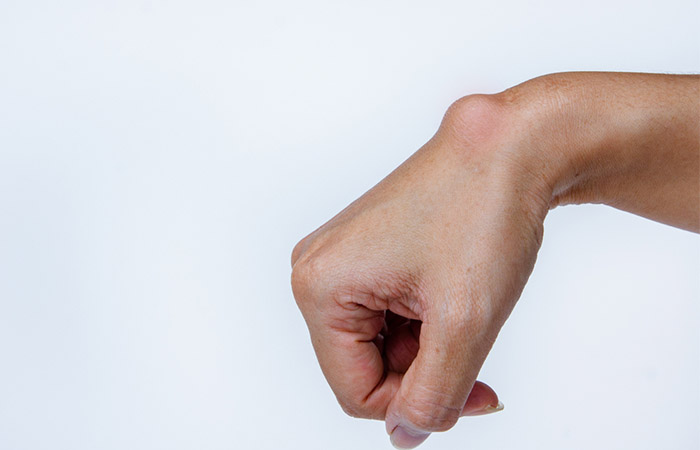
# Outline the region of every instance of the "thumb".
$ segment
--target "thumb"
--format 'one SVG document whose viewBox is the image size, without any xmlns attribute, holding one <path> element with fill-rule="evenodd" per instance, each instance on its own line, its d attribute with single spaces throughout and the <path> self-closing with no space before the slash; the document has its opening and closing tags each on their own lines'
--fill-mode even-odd
<svg viewBox="0 0 700 450">
<path fill-rule="evenodd" d="M 445 431 L 451 428 L 463 413 L 468 398 L 484 360 L 495 338 L 487 331 L 482 308 L 462 303 L 457 309 L 441 305 L 426 311 L 421 330 L 419 351 L 403 378 L 400 386 L 387 409 L 386 428 L 396 448 L 413 448 L 421 443 L 434 431 Z"/>
</svg>

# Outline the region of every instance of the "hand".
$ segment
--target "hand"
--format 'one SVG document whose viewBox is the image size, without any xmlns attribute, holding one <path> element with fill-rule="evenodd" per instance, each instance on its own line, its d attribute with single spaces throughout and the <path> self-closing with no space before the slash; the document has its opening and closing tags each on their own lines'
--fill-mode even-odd
<svg viewBox="0 0 700 450">
<path fill-rule="evenodd" d="M 475 95 L 463 98 L 449 109 L 436 136 L 389 176 L 323 226 L 299 242 L 292 253 L 294 295 L 308 325 L 319 363 L 341 406 L 350 415 L 384 420 L 393 443 L 400 448 L 413 448 L 427 438 L 430 432 L 448 430 L 460 416 L 489 413 L 503 408 L 493 390 L 475 379 L 498 333 L 513 308 L 533 268 L 543 233 L 543 220 L 551 206 L 582 200 L 596 201 L 596 192 L 606 192 L 602 168 L 612 166 L 592 164 L 604 153 L 591 144 L 620 131 L 601 118 L 601 124 L 582 131 L 572 103 L 576 97 L 571 80 L 591 74 L 542 78 L 494 96 Z M 669 222 L 692 223 L 692 213 L 681 205 L 670 213 L 644 206 L 640 213 L 655 214 Z M 619 171 L 617 181 L 636 174 Z M 603 75 L 596 83 L 608 83 Z M 596 90 L 591 81 L 583 85 Z"/>
<path fill-rule="evenodd" d="M 293 254 L 293 288 L 301 310 L 309 326 L 319 362 L 343 409 L 353 416 L 384 419 L 395 443 L 404 448 L 416 446 L 429 432 L 447 430 L 462 416 L 499 410 L 498 396 L 485 385 L 474 381 L 502 325 L 514 305 L 532 269 L 540 242 L 548 198 L 538 194 L 542 189 L 511 157 L 505 107 L 492 97 L 478 96 L 465 98 L 450 108 L 437 135 L 396 171 L 337 216 L 299 243 Z"/>
</svg>

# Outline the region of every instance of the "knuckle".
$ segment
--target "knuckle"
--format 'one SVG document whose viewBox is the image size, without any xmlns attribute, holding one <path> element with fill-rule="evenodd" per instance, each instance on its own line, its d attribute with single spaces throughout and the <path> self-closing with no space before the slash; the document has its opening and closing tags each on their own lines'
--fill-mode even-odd
<svg viewBox="0 0 700 450">
<path fill-rule="evenodd" d="M 403 417 L 420 430 L 431 431 L 446 431 L 454 426 L 459 418 L 462 408 L 457 406 L 451 405 L 451 397 L 446 394 L 432 390 L 426 393 L 424 388 L 423 391 L 427 396 L 415 397 L 406 400 L 405 408 L 402 412 Z"/>
<path fill-rule="evenodd" d="M 292 269 L 291 278 L 291 285 L 294 296 L 299 306 L 310 302 L 314 302 L 325 297 L 332 288 L 332 259 L 318 251 L 310 251 L 307 248 L 302 256 L 297 260 Z"/>
<path fill-rule="evenodd" d="M 297 261 L 292 270 L 291 281 L 292 290 L 297 301 L 299 301 L 307 297 L 310 290 L 313 286 L 313 282 L 317 278 L 314 273 L 315 269 L 315 265 L 308 259 L 309 258 Z"/>
<path fill-rule="evenodd" d="M 407 409 L 403 412 L 404 418 L 419 429 L 433 432 L 446 431 L 453 427 L 458 420 L 462 408 L 452 407 L 437 401 L 431 401 L 423 400 L 421 401 L 413 401 L 407 404 Z"/>
<path fill-rule="evenodd" d="M 338 397 L 337 399 L 339 404 L 344 412 L 348 415 L 355 418 L 373 418 L 374 416 L 373 412 L 366 403 L 356 401 L 351 399 Z"/>
<path fill-rule="evenodd" d="M 293 268 L 296 263 L 303 254 L 308 241 L 310 236 L 307 236 L 299 241 L 294 247 L 291 256 L 291 264 Z"/>
<path fill-rule="evenodd" d="M 470 289 L 466 289 L 466 293 L 457 297 L 452 301 L 447 309 L 434 319 L 442 325 L 442 334 L 448 342 L 462 343 L 464 339 L 478 335 L 483 331 L 489 327 L 492 319 L 491 307 L 488 301 L 484 300 L 477 291 Z"/>
<path fill-rule="evenodd" d="M 454 314 L 448 316 L 448 326 L 462 334 L 470 332 L 480 331 L 487 327 L 489 322 L 487 304 L 476 297 L 472 297 L 467 301 L 463 302 Z"/>
</svg>

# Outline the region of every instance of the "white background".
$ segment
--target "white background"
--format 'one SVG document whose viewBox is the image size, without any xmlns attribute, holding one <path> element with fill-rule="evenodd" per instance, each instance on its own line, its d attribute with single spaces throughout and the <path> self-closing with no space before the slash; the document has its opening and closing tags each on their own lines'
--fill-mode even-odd
<svg viewBox="0 0 700 450">
<path fill-rule="evenodd" d="M 0 7 L 0 449 L 389 449 L 383 423 L 348 418 L 340 410 L 316 363 L 304 323 L 294 304 L 289 285 L 289 256 L 294 243 L 381 179 L 433 135 L 448 104 L 467 93 L 498 91 L 540 74 L 571 70 L 615 70 L 689 73 L 700 70 L 700 4 L 696 1 L 453 1 L 407 2 L 78 1 L 55 2 L 1 0 Z M 452 430 L 429 438 L 424 449 L 691 449 L 700 445 L 700 240 L 698 236 L 601 206 L 559 208 L 548 216 L 543 247 L 531 280 L 479 376 L 498 391 L 507 408 L 494 416 L 464 419 Z"/>
</svg>

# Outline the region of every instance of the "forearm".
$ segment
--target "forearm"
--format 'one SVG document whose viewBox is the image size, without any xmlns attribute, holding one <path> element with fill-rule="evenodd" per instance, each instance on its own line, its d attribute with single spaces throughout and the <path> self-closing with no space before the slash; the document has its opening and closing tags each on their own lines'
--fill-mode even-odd
<svg viewBox="0 0 700 450">
<path fill-rule="evenodd" d="M 602 203 L 661 222 L 694 231 L 700 231 L 700 76 L 617 73 L 565 73 L 545 76 L 527 82 L 498 95 L 515 112 L 523 138 L 521 150 L 524 159 L 534 172 L 545 179 L 551 196 L 550 207 L 574 203 Z"/>
</svg>

